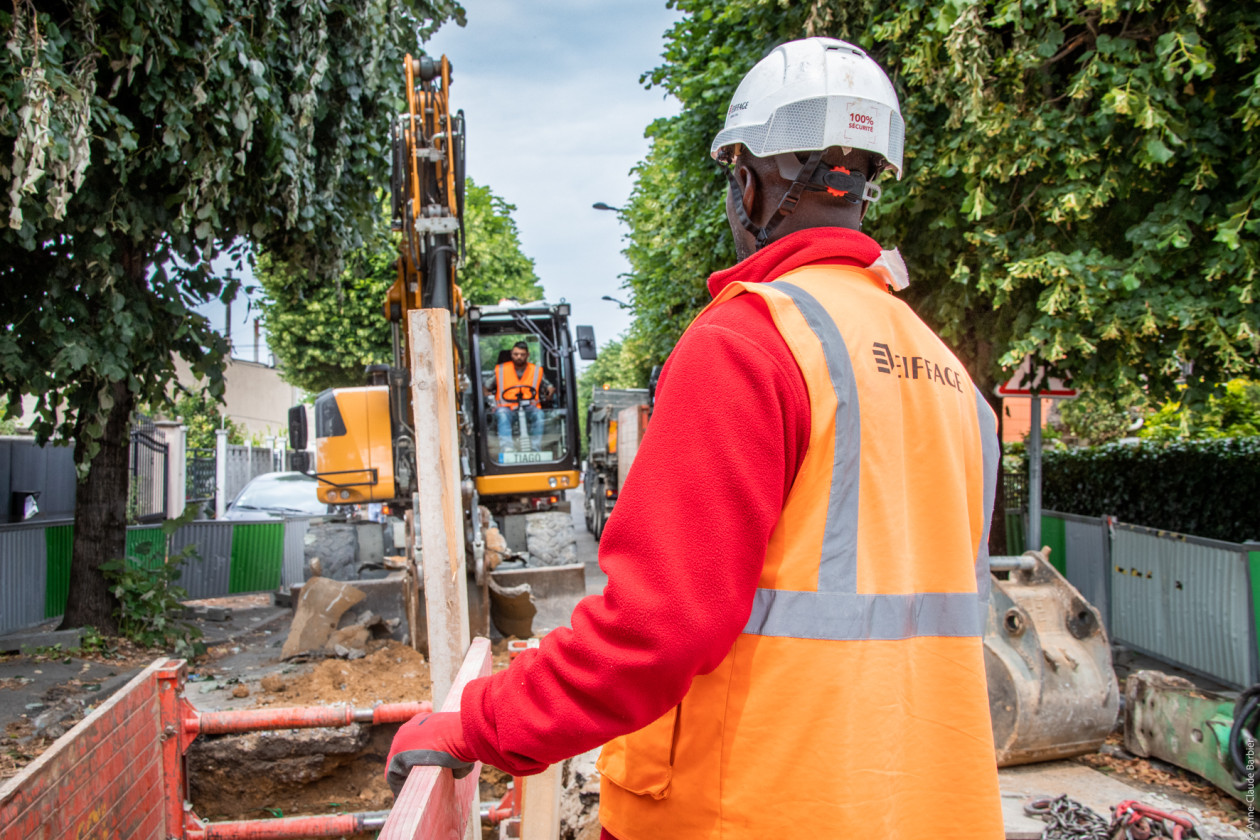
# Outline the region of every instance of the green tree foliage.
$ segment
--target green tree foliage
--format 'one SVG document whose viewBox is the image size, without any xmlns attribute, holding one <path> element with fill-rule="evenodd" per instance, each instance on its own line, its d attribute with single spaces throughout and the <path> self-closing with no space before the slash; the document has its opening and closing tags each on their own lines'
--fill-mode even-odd
<svg viewBox="0 0 1260 840">
<path fill-rule="evenodd" d="M 8 46 L 0 60 L 0 169 L 7 223 L 0 231 L 0 307 L 10 328 L 0 336 L 0 392 L 14 400 L 27 393 L 37 398 L 32 427 L 39 437 L 73 440 L 81 476 L 67 622 L 113 629 L 112 600 L 98 569 L 103 561 L 122 555 L 128 418 L 134 405 L 161 401 L 174 377 L 174 355 L 185 358 L 215 396 L 221 393 L 221 360 L 227 347 L 192 307 L 219 296 L 230 298 L 237 284 L 212 275 L 208 258 L 244 238 L 321 274 L 336 273 L 343 252 L 358 246 L 376 221 L 376 186 L 387 178 L 387 125 L 402 101 L 401 57 L 441 21 L 464 13 L 453 0 L 353 0 L 292 5 L 235 0 L 80 0 L 49 4 L 18 0 L 0 15 Z"/>
<path fill-rule="evenodd" d="M 21 424 L 21 406 L 18 402 L 11 411 L 7 398 L 0 396 L 0 435 L 16 435 L 23 431 Z"/>
<path fill-rule="evenodd" d="M 365 365 L 388 362 L 392 351 L 389 325 L 383 309 L 386 292 L 396 277 L 396 239 L 384 228 L 348 257 L 338 282 L 320 282 L 308 272 L 265 253 L 259 258 L 257 274 L 266 295 L 261 303 L 270 344 L 286 380 L 312 393 L 328 388 L 362 384 Z M 526 301 L 541 299 L 544 294 L 531 259 L 521 251 L 517 227 L 511 215 L 516 207 L 469 178 L 466 191 L 465 224 L 467 235 L 466 261 L 458 280 L 469 303 L 492 304 L 507 296 Z"/>
<path fill-rule="evenodd" d="M 683 112 L 650 125 L 651 151 L 637 169 L 637 187 L 624 215 L 633 228 L 628 254 L 637 316 L 633 336 L 662 357 L 705 299 L 704 278 L 734 260 L 722 211 L 724 183 L 707 155 L 737 81 L 775 43 L 815 33 L 845 38 L 864 47 L 887 69 L 899 92 L 906 121 L 906 178 L 885 186 L 884 198 L 867 218 L 867 231 L 887 247 L 901 247 L 913 280 L 906 299 L 952 344 L 986 392 L 1002 371 L 1030 353 L 1103 395 L 1142 393 L 1154 401 L 1177 397 L 1195 404 L 1232 377 L 1255 374 L 1260 343 L 1258 200 L 1260 196 L 1260 4 L 1153 0 L 1071 0 L 1043 6 L 1018 2 L 827 0 L 792 5 L 771 0 L 675 0 L 685 17 L 668 32 L 664 63 L 644 79 L 679 98 Z M 1184 362 L 1194 362 L 1185 393 L 1176 392 Z"/>
<path fill-rule="evenodd" d="M 212 397 L 202 382 L 199 390 L 182 392 L 165 412 L 174 417 L 180 418 L 187 429 L 186 446 L 190 449 L 213 449 L 216 445 L 216 432 L 220 429 L 228 430 L 228 444 L 242 444 L 246 442 L 245 431 L 241 425 L 223 415 L 219 401 Z"/>
<path fill-rule="evenodd" d="M 1137 434 L 1141 438 L 1164 441 L 1183 439 L 1212 439 L 1260 436 L 1260 383 L 1238 378 L 1227 383 L 1222 393 L 1212 395 L 1199 408 L 1191 408 L 1179 402 L 1167 402 L 1145 418 L 1144 424 Z"/>
</svg>

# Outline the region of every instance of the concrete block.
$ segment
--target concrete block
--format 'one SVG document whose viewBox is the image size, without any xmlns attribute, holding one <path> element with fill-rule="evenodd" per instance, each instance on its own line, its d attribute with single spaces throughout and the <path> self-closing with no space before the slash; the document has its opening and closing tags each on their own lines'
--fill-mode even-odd
<svg viewBox="0 0 1260 840">
<path fill-rule="evenodd" d="M 384 534 L 384 524 L 377 522 L 358 522 L 354 524 L 356 540 L 356 561 L 359 570 L 368 565 L 378 565 L 383 564 L 385 555 Z"/>
<path fill-rule="evenodd" d="M 503 523 L 502 534 L 510 550 L 514 553 L 525 554 L 528 549 L 526 530 L 527 522 L 525 514 L 512 514 L 503 516 Z"/>
<path fill-rule="evenodd" d="M 63 650 L 67 650 L 80 647 L 82 639 L 82 628 L 76 629 L 14 634 L 0 637 L 0 652 L 21 652 L 27 649 L 33 649 L 41 647 L 50 647 L 60 644 Z"/>
</svg>

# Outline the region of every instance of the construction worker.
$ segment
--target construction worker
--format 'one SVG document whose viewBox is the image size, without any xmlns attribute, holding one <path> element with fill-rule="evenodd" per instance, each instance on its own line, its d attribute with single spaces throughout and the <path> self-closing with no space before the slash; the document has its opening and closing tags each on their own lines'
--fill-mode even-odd
<svg viewBox="0 0 1260 840">
<path fill-rule="evenodd" d="M 740 262 L 707 281 L 714 300 L 684 333 L 660 376 L 654 414 L 599 548 L 606 590 L 579 603 L 568 629 L 555 629 L 505 671 L 467 685 L 459 713 L 420 717 L 399 728 L 388 774 L 397 787 L 415 763 L 438 763 L 464 773 L 474 759 L 523 775 L 602 744 L 600 818 L 605 838 L 760 838 L 810 835 L 998 840 L 1003 832 L 981 639 L 988 587 L 987 536 L 997 470 L 996 419 L 959 360 L 888 287 L 905 283 L 904 264 L 858 230 L 884 170 L 901 178 L 904 126 L 893 86 L 874 60 L 847 42 L 814 37 L 781 45 L 759 62 L 740 83 L 711 151 L 728 173 L 727 213 Z"/>
<path fill-rule="evenodd" d="M 510 351 L 510 360 L 497 365 L 493 376 L 483 383 L 486 395 L 495 397 L 495 412 L 500 453 L 513 451 L 512 428 L 515 420 L 514 412 L 524 412 L 532 451 L 540 452 L 544 418 L 539 405 L 541 396 L 553 396 L 556 388 L 544 378 L 542 366 L 529 362 L 529 348 L 525 341 L 517 341 Z"/>
</svg>

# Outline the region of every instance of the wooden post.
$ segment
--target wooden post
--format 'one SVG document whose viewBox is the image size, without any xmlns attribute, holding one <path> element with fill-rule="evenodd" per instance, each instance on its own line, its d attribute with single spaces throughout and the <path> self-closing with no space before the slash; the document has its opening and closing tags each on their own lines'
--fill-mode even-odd
<svg viewBox="0 0 1260 840">
<path fill-rule="evenodd" d="M 419 538 L 426 605 L 430 669 L 435 707 L 443 707 L 470 644 L 466 574 L 455 396 L 454 369 L 450 312 L 444 309 L 426 309 L 409 312 L 409 347 L 412 376 L 411 386 L 417 466 L 418 503 L 414 515 Z"/>
<path fill-rule="evenodd" d="M 521 832 L 521 840 L 558 840 L 560 823 L 559 810 L 560 796 L 561 764 L 553 764 L 539 774 L 522 779 Z"/>
</svg>

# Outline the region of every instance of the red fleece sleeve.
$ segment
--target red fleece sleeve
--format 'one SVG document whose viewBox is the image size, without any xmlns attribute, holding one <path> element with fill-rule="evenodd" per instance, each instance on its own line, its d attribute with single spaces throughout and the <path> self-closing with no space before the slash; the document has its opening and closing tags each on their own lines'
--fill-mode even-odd
<svg viewBox="0 0 1260 840">
<path fill-rule="evenodd" d="M 769 538 L 809 440 L 809 402 L 801 373 L 760 298 L 744 294 L 705 313 L 683 336 L 662 372 L 654 414 L 602 538 L 599 563 L 609 578 L 603 594 L 583 599 L 572 615 L 572 629 L 560 628 L 543 637 L 540 648 L 523 653 L 507 670 L 467 685 L 462 697 L 462 726 L 470 752 L 484 762 L 513 774 L 529 774 L 647 725 L 681 700 L 694 677 L 717 668 L 746 624 Z"/>
</svg>

